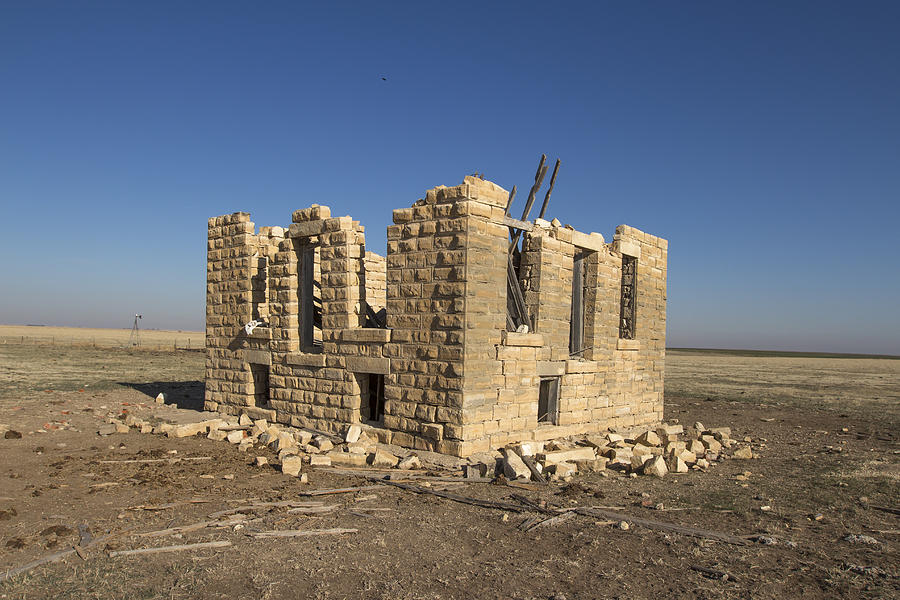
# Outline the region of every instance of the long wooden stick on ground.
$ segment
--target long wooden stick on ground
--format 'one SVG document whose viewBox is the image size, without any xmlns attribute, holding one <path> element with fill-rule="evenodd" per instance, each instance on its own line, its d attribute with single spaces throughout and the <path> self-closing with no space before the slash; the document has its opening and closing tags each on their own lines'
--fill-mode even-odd
<svg viewBox="0 0 900 600">
<path fill-rule="evenodd" d="M 706 530 L 636 517 L 617 512 L 590 507 L 576 509 L 573 511 L 586 516 L 599 517 L 607 519 L 622 520 L 651 529 L 669 531 L 695 537 L 714 540 L 736 545 L 747 545 L 746 541 L 738 537 L 715 531 Z"/>
<path fill-rule="evenodd" d="M 130 550 L 116 551 L 109 552 L 109 557 L 125 556 L 141 554 L 153 554 L 158 553 L 180 551 L 200 549 L 229 547 L 233 543 L 227 541 L 220 541 L 197 543 L 184 545 L 157 547 L 159 548 L 147 548 Z"/>
<path fill-rule="evenodd" d="M 257 532 L 251 532 L 247 535 L 254 538 L 263 538 L 302 537 L 328 535 L 336 535 L 352 533 L 357 533 L 358 529 L 331 528 L 333 529 L 311 530 L 280 530 Z"/>
</svg>

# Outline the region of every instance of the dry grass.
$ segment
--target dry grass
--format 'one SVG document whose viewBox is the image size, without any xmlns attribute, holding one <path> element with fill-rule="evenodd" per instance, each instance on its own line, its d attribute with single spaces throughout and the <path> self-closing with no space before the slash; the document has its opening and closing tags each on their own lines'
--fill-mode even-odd
<svg viewBox="0 0 900 600">
<path fill-rule="evenodd" d="M 670 350 L 666 354 L 665 385 L 667 397 L 707 397 L 715 399 L 838 411 L 854 414 L 881 414 L 894 419 L 900 404 L 900 360 L 868 358 L 827 358 L 790 355 L 741 355 L 729 352 Z"/>
<path fill-rule="evenodd" d="M 0 325 L 0 344 L 27 344 L 38 345 L 42 344 L 109 347 L 123 347 L 128 345 L 131 329 L 113 329 Z M 205 343 L 205 332 L 157 330 L 140 330 L 141 347 L 155 349 L 192 348 L 203 348 Z"/>
</svg>

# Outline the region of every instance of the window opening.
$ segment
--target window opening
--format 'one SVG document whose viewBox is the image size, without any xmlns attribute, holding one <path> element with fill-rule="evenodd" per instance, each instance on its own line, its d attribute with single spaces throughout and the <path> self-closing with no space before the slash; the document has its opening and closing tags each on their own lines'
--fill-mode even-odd
<svg viewBox="0 0 900 600">
<path fill-rule="evenodd" d="M 385 398 L 385 382 L 383 374 L 365 373 L 358 373 L 357 380 L 360 388 L 361 398 L 361 415 L 364 420 L 376 423 L 383 423 L 384 418 Z"/>
<path fill-rule="evenodd" d="M 267 291 L 268 261 L 266 256 L 255 255 L 253 259 L 253 272 L 251 276 L 252 310 L 252 319 L 263 321 L 269 315 L 266 309 L 267 297 Z"/>
<path fill-rule="evenodd" d="M 298 251 L 298 292 L 299 314 L 300 340 L 302 349 L 309 349 L 316 346 L 321 346 L 322 340 L 322 317 L 321 288 L 318 275 L 318 247 L 310 243 L 300 247 Z"/>
<path fill-rule="evenodd" d="M 269 403 L 269 366 L 262 364 L 250 363 L 251 379 L 251 387 L 252 385 L 251 395 L 253 399 L 253 406 L 260 407 L 266 407 Z"/>
<path fill-rule="evenodd" d="M 559 406 L 559 377 L 551 377 L 549 378 L 541 378 L 539 390 L 538 409 L 538 423 L 558 424 Z"/>
<path fill-rule="evenodd" d="M 584 277 L 584 261 L 586 254 L 585 250 L 577 249 L 575 254 L 573 263 L 572 296 L 570 320 L 570 329 L 569 348 L 570 354 L 578 354 L 584 350 L 584 298 L 585 294 Z"/>
<path fill-rule="evenodd" d="M 623 255 L 622 268 L 620 315 L 620 324 L 619 337 L 623 339 L 635 339 L 636 323 L 636 304 L 637 260 L 635 256 Z"/>
</svg>

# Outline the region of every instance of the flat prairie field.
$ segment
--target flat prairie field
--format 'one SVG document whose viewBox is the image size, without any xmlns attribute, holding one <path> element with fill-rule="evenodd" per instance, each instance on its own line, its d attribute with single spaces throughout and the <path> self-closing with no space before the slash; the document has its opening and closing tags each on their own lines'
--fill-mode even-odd
<svg viewBox="0 0 900 600">
<path fill-rule="evenodd" d="M 203 352 L 122 348 L 116 339 L 110 344 L 0 342 L 0 506 L 0 599 L 63 598 L 143 599 L 418 598 L 560 599 L 603 598 L 900 598 L 900 364 L 898 360 L 682 350 L 669 351 L 666 364 L 666 420 L 731 428 L 733 438 L 752 447 L 754 459 L 725 459 L 707 470 L 655 478 L 608 470 L 550 484 L 467 481 L 448 468 L 426 461 L 427 470 L 412 472 L 303 466 L 308 484 L 280 472 L 278 454 L 260 445 L 244 453 L 234 445 L 200 436 L 175 438 L 137 432 L 97 434 L 110 417 L 134 416 L 151 422 L 200 419 L 205 359 Z M 569 510 L 590 507 L 619 516 L 608 518 Z M 390 472 L 394 483 L 418 485 L 412 490 L 378 482 Z M 159 391 L 166 393 L 166 404 L 153 402 Z"/>
<path fill-rule="evenodd" d="M 39 344 L 111 347 L 124 347 L 134 344 L 130 328 L 116 329 L 10 325 L 0 325 L 0 344 Z M 195 349 L 205 347 L 205 333 L 193 331 L 153 330 L 139 329 L 139 347 L 151 349 Z"/>
</svg>

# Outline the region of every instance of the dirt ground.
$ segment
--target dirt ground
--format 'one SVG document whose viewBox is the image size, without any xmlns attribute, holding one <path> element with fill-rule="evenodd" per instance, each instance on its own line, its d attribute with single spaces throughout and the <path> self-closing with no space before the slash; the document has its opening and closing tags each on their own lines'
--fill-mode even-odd
<svg viewBox="0 0 900 600">
<path fill-rule="evenodd" d="M 617 473 L 580 475 L 571 482 L 522 489 L 495 483 L 431 483 L 459 495 L 505 502 L 518 509 L 482 508 L 313 468 L 306 485 L 271 468 L 252 465 L 256 456 L 274 457 L 266 450 L 241 452 L 234 446 L 200 437 L 175 439 L 133 432 L 100 437 L 96 431 L 108 416 L 162 410 L 180 414 L 176 407 L 156 408 L 152 398 L 162 390 L 174 405 L 195 409 L 202 399 L 203 353 L 0 344 L 0 423 L 23 435 L 0 435 L 0 570 L 7 571 L 82 543 L 84 550 L 0 581 L 0 598 L 579 598 L 883 598 L 900 596 L 898 549 L 900 494 L 900 360 L 776 357 L 674 351 L 667 358 L 667 419 L 731 427 L 736 439 L 751 438 L 756 461 L 728 460 L 709 470 L 662 478 L 631 478 Z M 578 515 L 524 532 L 522 524 L 539 516 L 512 494 L 555 508 L 609 506 L 628 516 L 721 532 L 747 540 L 741 546 L 652 528 L 633 522 L 627 530 L 604 519 Z M 297 538 L 258 538 L 247 534 L 256 530 L 352 528 L 353 533 Z M 216 541 L 230 543 L 225 547 L 132 556 L 110 556 L 114 551 Z M 232 525 L 149 536 L 141 534 L 215 519 L 214 512 L 240 509 L 223 519 Z M 352 486 L 375 486 L 359 492 L 309 497 L 305 492 Z M 700 567 L 728 574 L 727 580 L 694 569 Z M 195 461 L 102 462 L 177 458 Z M 287 506 L 252 505 L 287 500 Z M 85 537 L 109 537 L 90 545 Z"/>
</svg>

